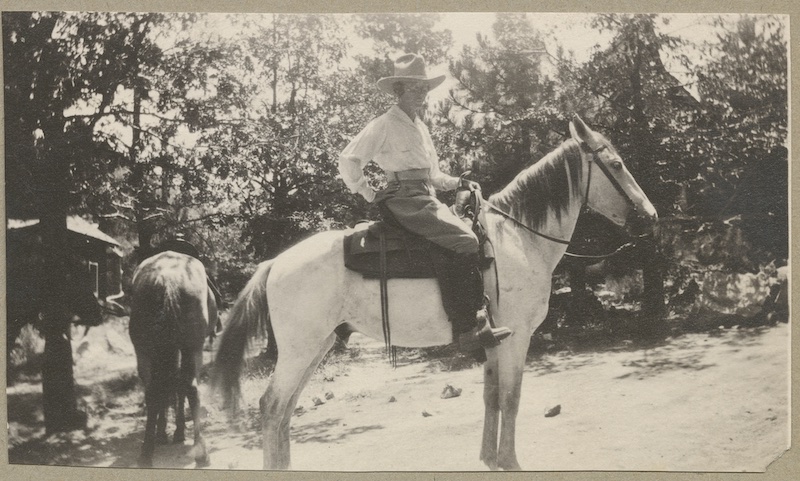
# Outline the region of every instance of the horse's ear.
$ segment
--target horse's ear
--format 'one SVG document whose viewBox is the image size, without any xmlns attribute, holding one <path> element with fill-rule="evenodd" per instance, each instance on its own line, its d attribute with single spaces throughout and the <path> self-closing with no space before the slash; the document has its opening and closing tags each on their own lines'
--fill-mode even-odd
<svg viewBox="0 0 800 481">
<path fill-rule="evenodd" d="M 577 142 L 578 144 L 582 143 L 582 139 L 579 136 L 577 132 L 574 124 L 572 120 L 569 123 L 569 130 L 571 138 Z"/>
<path fill-rule="evenodd" d="M 572 120 L 569 125 L 570 134 L 573 139 L 579 143 L 587 143 L 591 137 L 590 129 L 588 127 L 580 117 L 575 113 Z"/>
<path fill-rule="evenodd" d="M 595 151 L 602 147 L 602 143 L 598 141 L 597 137 L 592 129 L 588 127 L 580 117 L 576 113 L 570 123 L 570 132 L 571 136 L 582 148 Z"/>
</svg>

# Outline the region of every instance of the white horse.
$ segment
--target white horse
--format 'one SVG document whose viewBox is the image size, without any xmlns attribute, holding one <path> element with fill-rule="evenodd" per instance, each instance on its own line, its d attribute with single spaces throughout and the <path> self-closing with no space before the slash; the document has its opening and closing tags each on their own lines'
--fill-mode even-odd
<svg viewBox="0 0 800 481">
<path fill-rule="evenodd" d="M 516 333 L 498 347 L 488 349 L 484 370 L 485 421 L 480 459 L 491 469 L 520 470 L 515 451 L 515 422 L 519 407 L 521 380 L 531 335 L 547 315 L 552 273 L 564 253 L 582 208 L 589 207 L 622 227 L 631 213 L 654 222 L 657 213 L 605 136 L 589 129 L 577 115 L 570 124 L 571 139 L 531 167 L 520 173 L 509 185 L 486 201 L 480 218 L 493 245 L 497 268 L 485 274 L 486 291 L 490 296 L 490 308 L 497 326 L 507 326 Z M 271 260 L 262 263 L 236 301 L 221 340 L 215 364 L 215 384 L 231 401 L 235 400 L 248 337 L 272 329 L 279 357 L 260 402 L 263 437 L 263 465 L 265 469 L 290 469 L 290 421 L 296 402 L 316 367 L 335 342 L 337 327 L 342 326 L 376 339 L 383 339 L 378 280 L 367 279 L 343 266 L 343 238 L 349 231 L 328 231 L 308 238 Z M 452 329 L 442 305 L 436 279 L 389 279 L 392 344 L 405 347 L 427 347 L 453 343 Z"/>
</svg>

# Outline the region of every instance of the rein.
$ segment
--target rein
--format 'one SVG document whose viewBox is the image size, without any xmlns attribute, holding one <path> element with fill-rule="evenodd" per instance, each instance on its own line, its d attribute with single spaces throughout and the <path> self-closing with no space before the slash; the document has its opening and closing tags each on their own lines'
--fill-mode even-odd
<svg viewBox="0 0 800 481">
<path fill-rule="evenodd" d="M 505 212 L 487 200 L 484 200 L 485 204 L 503 217 L 512 221 L 524 229 L 532 233 L 550 241 L 565 245 L 569 245 L 570 241 L 565 240 L 553 237 L 542 233 L 531 228 L 525 224 L 509 214 Z"/>
</svg>

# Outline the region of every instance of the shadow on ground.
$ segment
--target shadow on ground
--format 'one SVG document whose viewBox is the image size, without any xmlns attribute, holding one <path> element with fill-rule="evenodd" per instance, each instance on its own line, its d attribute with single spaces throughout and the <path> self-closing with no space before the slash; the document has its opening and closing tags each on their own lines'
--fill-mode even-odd
<svg viewBox="0 0 800 481">
<path fill-rule="evenodd" d="M 384 429 L 382 425 L 357 426 L 344 428 L 342 424 L 342 419 L 329 419 L 316 423 L 293 427 L 291 431 L 292 440 L 297 443 L 316 442 L 329 443 L 342 441 L 352 436 L 362 434 L 366 432 Z"/>
<path fill-rule="evenodd" d="M 526 371 L 534 372 L 538 375 L 545 375 L 574 370 L 594 364 L 599 355 L 610 352 L 628 353 L 637 356 L 620 358 L 620 365 L 634 370 L 618 377 L 620 379 L 635 377 L 640 379 L 657 376 L 670 371 L 679 370 L 699 371 L 716 366 L 715 363 L 705 361 L 705 354 L 696 352 L 698 346 L 707 349 L 721 345 L 729 347 L 733 353 L 745 348 L 763 344 L 762 335 L 769 331 L 770 327 L 757 327 L 759 328 L 717 329 L 704 333 L 693 333 L 661 339 L 630 341 L 625 340 L 615 343 L 577 351 L 561 351 L 554 353 L 542 353 L 528 356 Z"/>
</svg>

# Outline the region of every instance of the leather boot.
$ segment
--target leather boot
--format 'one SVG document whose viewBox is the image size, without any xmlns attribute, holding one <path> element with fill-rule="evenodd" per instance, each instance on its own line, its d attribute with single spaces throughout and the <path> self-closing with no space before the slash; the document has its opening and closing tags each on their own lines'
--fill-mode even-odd
<svg viewBox="0 0 800 481">
<path fill-rule="evenodd" d="M 479 260 L 477 254 L 466 255 L 458 254 L 439 248 L 432 252 L 442 295 L 444 308 L 453 326 L 454 339 L 457 343 L 460 351 L 473 357 L 480 362 L 485 361 L 485 349 L 497 346 L 504 339 L 511 335 L 512 331 L 504 327 L 492 328 L 488 307 L 483 290 L 483 281 L 478 264 Z"/>
<path fill-rule="evenodd" d="M 466 332 L 462 332 L 458 336 L 459 349 L 467 353 L 473 353 L 477 350 L 483 350 L 498 346 L 502 340 L 513 335 L 513 331 L 506 327 L 492 327 L 491 315 L 489 311 L 488 299 L 484 297 L 484 304 L 481 309 L 477 311 L 476 320 L 476 326 L 472 329 Z"/>
</svg>

